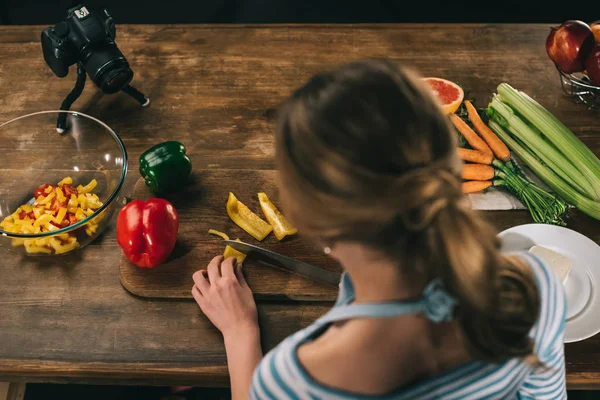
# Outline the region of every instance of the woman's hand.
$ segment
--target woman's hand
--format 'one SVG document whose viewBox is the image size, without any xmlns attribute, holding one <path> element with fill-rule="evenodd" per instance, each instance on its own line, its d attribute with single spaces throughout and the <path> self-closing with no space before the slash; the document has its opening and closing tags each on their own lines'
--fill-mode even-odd
<svg viewBox="0 0 600 400">
<path fill-rule="evenodd" d="M 249 395 L 253 371 L 262 357 L 256 305 L 249 287 L 242 273 L 241 265 L 237 265 L 234 256 L 224 261 L 222 256 L 218 256 L 211 261 L 206 270 L 197 271 L 193 276 L 195 284 L 192 290 L 192 294 L 203 312 L 220 331 L 224 337 L 233 400 L 249 399 Z"/>
<path fill-rule="evenodd" d="M 222 256 L 216 256 L 209 264 L 206 270 L 200 270 L 193 274 L 193 279 L 195 284 L 192 290 L 192 294 L 202 311 L 221 332 L 226 340 L 231 337 L 236 337 L 241 334 L 254 334 L 258 332 L 257 311 L 255 302 L 251 291 L 242 273 L 242 264 L 238 265 L 234 256 L 224 260 Z"/>
</svg>

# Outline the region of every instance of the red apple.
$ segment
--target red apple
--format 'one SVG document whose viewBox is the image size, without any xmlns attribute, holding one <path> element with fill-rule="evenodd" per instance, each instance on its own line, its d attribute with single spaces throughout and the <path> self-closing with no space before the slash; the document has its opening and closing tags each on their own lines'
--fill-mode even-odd
<svg viewBox="0 0 600 400">
<path fill-rule="evenodd" d="M 597 45 L 600 44 L 600 21 L 596 21 L 591 24 L 590 23 L 590 28 L 591 28 L 594 34 L 595 40 Z"/>
<path fill-rule="evenodd" d="M 585 67 L 587 71 L 587 74 L 593 84 L 600 87 L 600 43 L 593 48 L 591 53 L 588 57 L 585 63 Z"/>
<path fill-rule="evenodd" d="M 591 28 L 585 22 L 574 20 L 564 22 L 559 28 L 552 28 L 546 42 L 546 49 L 549 57 L 560 69 L 566 73 L 580 72 L 584 70 L 584 64 L 595 43 L 594 34 Z"/>
</svg>

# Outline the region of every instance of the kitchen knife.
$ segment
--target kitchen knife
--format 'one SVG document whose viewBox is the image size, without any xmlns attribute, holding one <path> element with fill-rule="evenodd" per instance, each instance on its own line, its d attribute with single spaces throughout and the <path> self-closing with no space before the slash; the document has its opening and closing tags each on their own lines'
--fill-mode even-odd
<svg viewBox="0 0 600 400">
<path fill-rule="evenodd" d="M 242 242 L 230 240 L 224 240 L 225 243 L 235 249 L 246 254 L 253 253 L 258 255 L 269 263 L 280 268 L 287 270 L 317 281 L 336 286 L 340 283 L 341 273 L 331 271 L 303 262 L 280 254 L 263 248 Z"/>
</svg>

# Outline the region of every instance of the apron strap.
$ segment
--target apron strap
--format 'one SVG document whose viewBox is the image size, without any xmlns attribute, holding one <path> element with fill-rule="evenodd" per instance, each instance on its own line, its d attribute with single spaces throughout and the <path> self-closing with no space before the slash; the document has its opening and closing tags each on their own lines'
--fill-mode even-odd
<svg viewBox="0 0 600 400">
<path fill-rule="evenodd" d="M 325 324 L 337 321 L 355 318 L 388 318 L 412 314 L 423 313 L 431 322 L 438 323 L 448 321 L 453 318 L 453 312 L 457 303 L 456 299 L 449 295 L 445 289 L 440 279 L 435 279 L 427 285 L 420 300 L 409 302 L 399 302 L 365 303 L 352 304 L 334 307 L 331 311 L 316 321 L 320 324 Z"/>
</svg>

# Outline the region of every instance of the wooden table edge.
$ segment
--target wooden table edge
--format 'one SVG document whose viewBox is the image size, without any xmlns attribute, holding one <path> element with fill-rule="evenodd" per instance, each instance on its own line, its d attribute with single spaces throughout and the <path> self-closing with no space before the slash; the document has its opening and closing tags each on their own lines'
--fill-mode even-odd
<svg viewBox="0 0 600 400">
<path fill-rule="evenodd" d="M 15 360 L 1 359 L 0 364 L 0 381 L 12 382 L 68 383 L 91 384 L 139 385 L 161 386 L 184 385 L 207 387 L 229 387 L 229 374 L 226 366 L 200 366 L 192 364 L 178 363 L 167 364 L 163 363 L 79 362 L 71 362 L 36 360 Z"/>
<path fill-rule="evenodd" d="M 11 382 L 75 383 L 84 384 L 148 385 L 155 386 L 187 385 L 205 387 L 229 387 L 229 374 L 226 366 L 199 366 L 191 364 L 179 363 L 167 364 L 161 363 L 71 362 L 32 360 L 12 360 L 2 359 L 0 363 L 0 381 Z M 571 375 L 567 374 L 567 389 L 572 390 L 600 390 L 600 373 L 576 373 Z"/>
</svg>

